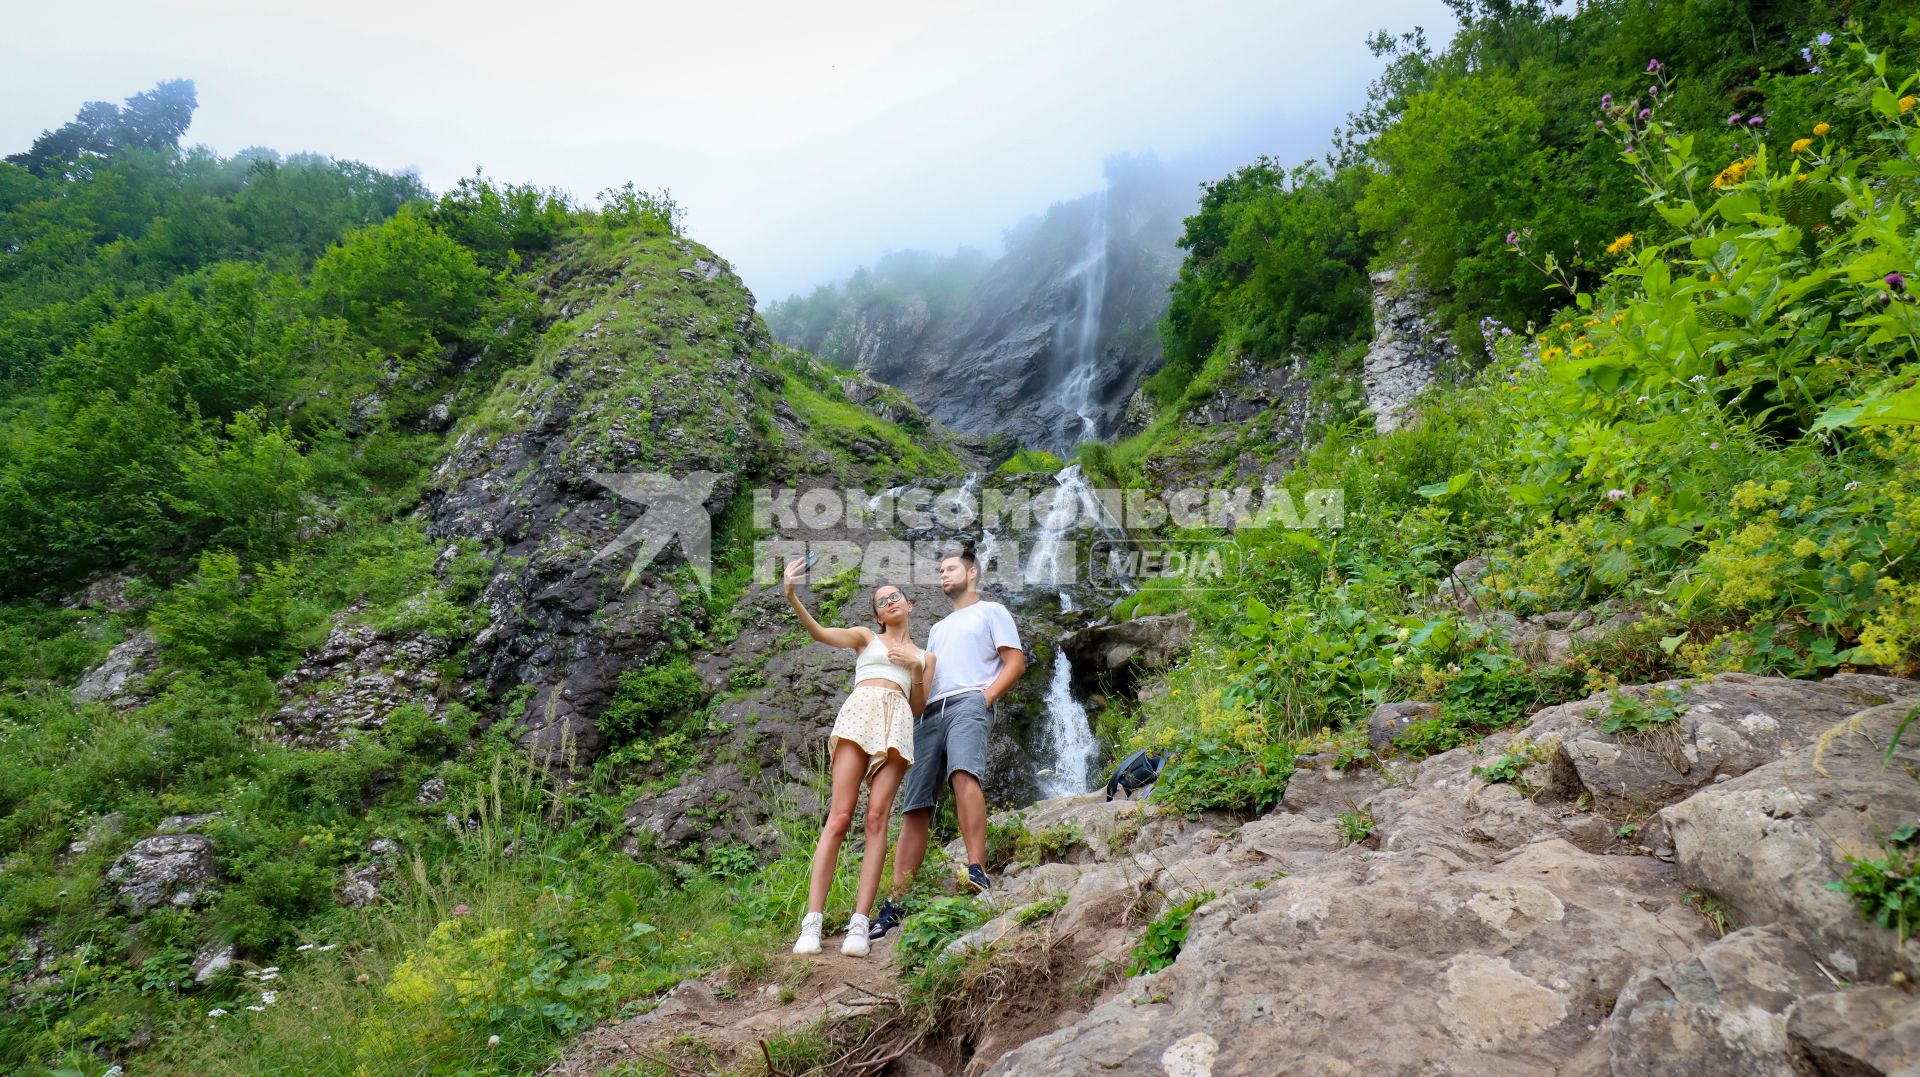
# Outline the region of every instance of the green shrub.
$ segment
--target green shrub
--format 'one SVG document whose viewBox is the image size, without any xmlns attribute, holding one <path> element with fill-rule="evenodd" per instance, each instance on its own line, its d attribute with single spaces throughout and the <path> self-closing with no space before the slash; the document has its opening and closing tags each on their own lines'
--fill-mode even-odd
<svg viewBox="0 0 1920 1077">
<path fill-rule="evenodd" d="M 1247 747 L 1228 738 L 1191 735 L 1176 738 L 1168 752 L 1168 760 L 1154 788 L 1153 799 L 1169 810 L 1193 816 L 1207 809 L 1261 814 L 1279 803 L 1294 769 L 1293 745 L 1280 740 Z"/>
<path fill-rule="evenodd" d="M 656 729 L 663 720 L 695 708 L 705 697 L 698 670 L 686 656 L 678 656 L 660 665 L 624 673 L 619 678 L 614 696 L 598 718 L 598 728 L 616 743 L 624 743 L 643 733 Z"/>
<path fill-rule="evenodd" d="M 410 372 L 437 372 L 435 353 L 442 344 L 458 342 L 480 316 L 490 290 L 490 276 L 467 249 L 434 229 L 422 215 L 409 210 L 373 227 L 356 230 L 315 262 L 311 287 L 322 312 L 345 319 L 369 344 L 408 363 Z"/>
<path fill-rule="evenodd" d="M 922 967 L 939 955 L 953 940 L 984 923 L 993 916 L 993 905 L 968 897 L 933 899 L 922 909 L 912 914 L 903 922 L 899 941 L 895 948 L 896 960 L 904 971 L 910 971 Z"/>
<path fill-rule="evenodd" d="M 1064 465 L 1058 456 L 1045 450 L 1031 449 L 1021 449 L 998 466 L 997 471 L 1004 474 L 1043 473 L 1051 474 L 1059 471 Z"/>
<path fill-rule="evenodd" d="M 1365 841 L 1371 836 L 1375 822 L 1369 810 L 1362 808 L 1350 808 L 1339 813 L 1336 819 L 1336 827 L 1347 844 L 1357 844 Z"/>
<path fill-rule="evenodd" d="M 1127 972 L 1129 976 L 1158 972 L 1174 963 L 1183 947 L 1189 931 L 1191 917 L 1195 910 L 1217 896 L 1210 891 L 1202 891 L 1185 901 L 1167 908 L 1147 929 L 1133 950 Z"/>
<path fill-rule="evenodd" d="M 620 187 L 603 190 L 599 195 L 601 221 L 610 229 L 636 228 L 647 234 L 680 235 L 685 212 L 664 188 L 655 192 L 641 191 L 630 181 Z"/>
<path fill-rule="evenodd" d="M 1602 732 L 1618 736 L 1626 736 L 1647 733 L 1674 726 L 1687 709 L 1681 693 L 1666 689 L 1654 689 L 1644 701 L 1618 692 L 1610 693 L 1605 715 L 1600 724 Z"/>
<path fill-rule="evenodd" d="M 206 670 L 226 661 L 252 659 L 279 660 L 293 653 L 303 635 L 321 622 L 323 612 L 304 595 L 300 571 L 284 561 L 254 566 L 252 573 L 243 574 L 237 556 L 218 550 L 202 554 L 197 573 L 156 602 L 150 621 L 155 636 L 170 647 L 181 664 Z"/>
<path fill-rule="evenodd" d="M 1827 883 L 1829 889 L 1846 893 L 1855 902 L 1862 918 L 1876 921 L 1882 926 L 1896 931 L 1899 944 L 1904 945 L 1916 925 L 1920 925 L 1920 825 L 1908 824 L 1888 834 L 1881 842 L 1883 856 L 1875 858 L 1847 857 L 1849 872 L 1844 878 Z"/>
</svg>

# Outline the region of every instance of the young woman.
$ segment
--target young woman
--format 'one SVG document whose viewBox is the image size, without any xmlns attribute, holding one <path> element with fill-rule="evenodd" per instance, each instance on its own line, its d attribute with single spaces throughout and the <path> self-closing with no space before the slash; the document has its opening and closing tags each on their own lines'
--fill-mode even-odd
<svg viewBox="0 0 1920 1077">
<path fill-rule="evenodd" d="M 841 953 L 864 957 L 869 951 L 869 913 L 880 885 L 887 849 L 888 825 L 893 799 L 913 759 L 912 721 L 924 708 L 935 665 L 934 656 L 913 643 L 908 625 L 912 606 L 900 589 L 889 584 L 877 587 L 871 599 L 878 630 L 864 626 L 827 627 L 820 624 L 796 595 L 796 582 L 806 571 L 806 563 L 797 559 L 788 565 L 784 578 L 785 596 L 814 640 L 857 652 L 853 689 L 838 714 L 828 740 L 831 769 L 831 803 L 813 859 L 808 907 L 793 953 L 820 953 L 824 908 L 843 841 L 848 832 L 863 780 L 869 783 L 864 852 L 855 905 Z"/>
</svg>

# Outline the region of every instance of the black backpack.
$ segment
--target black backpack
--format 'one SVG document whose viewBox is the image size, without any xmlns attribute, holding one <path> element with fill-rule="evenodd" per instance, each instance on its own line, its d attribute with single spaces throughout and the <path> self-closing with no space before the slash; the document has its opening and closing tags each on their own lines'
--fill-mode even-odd
<svg viewBox="0 0 1920 1077">
<path fill-rule="evenodd" d="M 1137 789 L 1154 783 L 1164 764 L 1165 760 L 1143 749 L 1128 757 L 1117 766 L 1106 787 L 1106 800 L 1111 801 L 1117 791 L 1124 790 L 1129 797 Z"/>
</svg>

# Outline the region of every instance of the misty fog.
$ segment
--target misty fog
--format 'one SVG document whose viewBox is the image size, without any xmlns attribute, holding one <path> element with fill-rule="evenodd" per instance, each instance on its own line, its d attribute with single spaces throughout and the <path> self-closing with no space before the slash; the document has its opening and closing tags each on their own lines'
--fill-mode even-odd
<svg viewBox="0 0 1920 1077">
<path fill-rule="evenodd" d="M 1290 161 L 1317 153 L 1380 66 L 1364 45 L 1374 30 L 1449 29 L 1449 12 L 1433 0 L 1336 5 L 1272 2 L 973 4 L 929 8 L 871 3 L 664 6 L 582 3 L 451 9 L 354 0 L 326 5 L 104 3 L 14 7 L 0 51 L 0 141 L 10 153 L 68 119 L 83 100 L 116 100 L 171 77 L 196 80 L 201 107 L 186 138 L 228 155 L 253 144 L 360 160 L 384 170 L 413 169 L 437 192 L 481 167 L 498 179 L 562 188 L 581 200 L 630 179 L 646 189 L 666 187 L 688 211 L 688 231 L 733 261 L 763 304 L 838 277 L 892 249 L 999 251 L 1001 232 L 1050 205 L 1098 189 L 1104 161 L 1115 154 L 1152 154 L 1197 183 L 1265 152 Z"/>
</svg>

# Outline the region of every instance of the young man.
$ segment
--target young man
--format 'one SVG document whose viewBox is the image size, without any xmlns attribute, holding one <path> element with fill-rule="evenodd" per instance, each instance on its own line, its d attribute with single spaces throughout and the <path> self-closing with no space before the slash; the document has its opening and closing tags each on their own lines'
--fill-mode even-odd
<svg viewBox="0 0 1920 1077">
<path fill-rule="evenodd" d="M 905 780 L 904 821 L 896 849 L 892 896 L 882 905 L 871 926 L 871 938 L 879 939 L 900 923 L 905 913 L 899 903 L 924 859 L 931 820 L 942 783 L 951 785 L 968 860 L 968 883 L 976 893 L 991 887 L 983 866 L 986 850 L 987 810 L 980 779 L 986 765 L 989 717 L 995 704 L 1024 672 L 1025 659 L 1017 629 L 1005 605 L 982 599 L 977 590 L 979 571 L 972 549 L 962 549 L 944 556 L 939 567 L 941 588 L 954 610 L 931 628 L 927 649 L 937 658 L 925 710 L 914 722 L 915 761 Z"/>
</svg>

